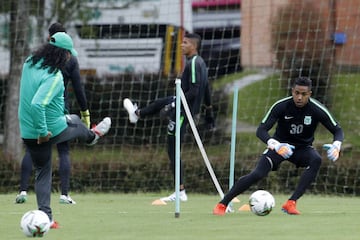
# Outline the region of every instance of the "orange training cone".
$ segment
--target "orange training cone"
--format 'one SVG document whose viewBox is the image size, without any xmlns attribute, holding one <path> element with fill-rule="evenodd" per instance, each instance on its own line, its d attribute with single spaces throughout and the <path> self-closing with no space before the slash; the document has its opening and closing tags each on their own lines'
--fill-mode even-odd
<svg viewBox="0 0 360 240">
<path fill-rule="evenodd" d="M 242 205 L 239 209 L 239 211 L 250 211 L 250 207 L 249 204 L 246 204 Z"/>
<path fill-rule="evenodd" d="M 154 200 L 152 203 L 152 205 L 166 205 L 168 204 L 160 199 L 156 199 L 158 200 Z"/>
</svg>

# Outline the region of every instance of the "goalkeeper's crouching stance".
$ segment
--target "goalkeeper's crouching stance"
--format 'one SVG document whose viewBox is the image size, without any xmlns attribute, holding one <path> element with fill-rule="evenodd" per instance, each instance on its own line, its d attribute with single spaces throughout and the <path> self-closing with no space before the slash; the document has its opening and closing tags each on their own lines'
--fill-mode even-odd
<svg viewBox="0 0 360 240">
<path fill-rule="evenodd" d="M 301 197 L 310 186 L 315 179 L 321 164 L 321 157 L 319 153 L 312 145 L 314 138 L 314 133 L 319 122 L 333 135 L 333 144 L 324 144 L 323 147 L 327 152 L 327 157 L 334 162 L 338 159 L 341 146 L 344 136 L 342 128 L 330 113 L 326 107 L 311 97 L 312 81 L 306 77 L 298 77 L 294 82 L 292 89 L 292 96 L 281 99 L 274 104 L 267 113 L 258 128 L 256 134 L 258 138 L 267 144 L 267 148 L 260 158 L 254 170 L 247 175 L 240 177 L 229 191 L 213 210 L 213 215 L 224 215 L 228 205 L 233 198 L 242 193 L 255 183 L 267 176 L 270 171 L 276 171 L 282 162 L 286 160 L 292 163 L 297 167 L 302 167 L 304 170 L 298 184 L 290 198 L 282 205 L 282 211 L 288 214 L 297 215 L 301 214 L 296 207 L 297 200 Z M 268 132 L 275 124 L 278 123 L 274 134 L 271 138 Z"/>
</svg>

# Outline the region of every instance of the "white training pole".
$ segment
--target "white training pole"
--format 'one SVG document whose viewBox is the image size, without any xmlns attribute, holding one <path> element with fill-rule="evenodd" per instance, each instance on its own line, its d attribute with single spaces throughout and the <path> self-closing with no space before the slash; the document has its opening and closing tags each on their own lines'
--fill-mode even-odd
<svg viewBox="0 0 360 240">
<path fill-rule="evenodd" d="M 210 174 L 214 184 L 221 198 L 221 200 L 224 196 L 224 194 L 222 190 L 214 172 L 212 168 L 206 153 L 199 135 L 193 119 L 189 108 L 184 94 L 182 90 L 181 88 L 180 91 L 182 103 L 190 125 L 197 143 L 200 151 L 202 155 L 204 161 Z"/>
<path fill-rule="evenodd" d="M 176 196 L 175 203 L 175 218 L 179 218 L 180 216 L 180 149 L 180 113 L 181 103 L 180 99 L 181 85 L 181 79 L 176 78 L 175 82 L 176 86 L 176 116 L 175 143 L 175 192 Z"/>
<path fill-rule="evenodd" d="M 231 144 L 230 159 L 230 163 L 229 182 L 229 189 L 233 186 L 234 182 L 234 170 L 235 156 L 236 136 L 237 117 L 238 99 L 238 88 L 235 88 L 234 91 L 233 107 L 232 120 Z"/>
<path fill-rule="evenodd" d="M 235 88 L 234 91 L 233 103 L 232 122 L 231 140 L 230 159 L 229 178 L 229 190 L 230 190 L 234 183 L 234 174 L 235 156 L 236 136 L 237 115 L 238 101 L 238 88 Z M 228 210 L 231 212 L 233 211 L 232 208 L 232 202 L 230 202 L 228 206 Z"/>
</svg>

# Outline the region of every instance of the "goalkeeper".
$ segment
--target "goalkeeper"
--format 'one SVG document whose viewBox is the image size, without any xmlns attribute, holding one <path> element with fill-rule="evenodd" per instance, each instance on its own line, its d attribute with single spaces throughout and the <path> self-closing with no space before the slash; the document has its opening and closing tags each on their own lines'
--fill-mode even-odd
<svg viewBox="0 0 360 240">
<path fill-rule="evenodd" d="M 304 170 L 298 184 L 290 198 L 282 205 L 282 209 L 285 213 L 296 215 L 300 214 L 296 207 L 297 200 L 301 197 L 310 186 L 315 179 L 320 167 L 322 159 L 319 153 L 312 145 L 316 128 L 320 122 L 333 136 L 333 143 L 322 146 L 327 150 L 327 157 L 334 162 L 338 159 L 341 146 L 344 137 L 343 130 L 330 113 L 327 108 L 311 97 L 312 81 L 306 77 L 300 77 L 296 79 L 292 89 L 292 97 L 290 96 L 277 101 L 270 109 L 265 116 L 259 126 L 256 133 L 258 138 L 267 144 L 267 149 L 260 158 L 254 170 L 250 173 L 238 179 L 234 185 L 219 203 L 213 208 L 213 214 L 218 215 L 224 215 L 226 211 L 227 206 L 232 199 L 246 190 L 253 184 L 266 177 L 270 171 L 276 171 L 282 162 L 286 160 L 292 163 L 297 167 L 303 167 Z M 268 132 L 275 124 L 278 123 L 274 134 L 271 138 Z"/>
<path fill-rule="evenodd" d="M 199 35 L 187 33 L 184 37 L 181 45 L 183 53 L 186 57 L 187 61 L 181 78 L 181 87 L 185 96 L 191 112 L 193 116 L 197 116 L 200 111 L 200 106 L 203 100 L 205 104 L 205 117 L 206 123 L 209 129 L 214 129 L 214 120 L 207 74 L 207 68 L 205 62 L 198 54 L 198 50 L 200 47 L 201 39 Z M 170 97 L 161 98 L 156 100 L 146 107 L 139 109 L 128 98 L 124 99 L 124 106 L 129 114 L 129 119 L 131 123 L 136 123 L 140 118 L 160 112 L 160 117 L 168 119 L 168 142 L 167 147 L 171 170 L 175 176 L 175 108 L 175 96 L 168 96 Z M 187 201 L 187 196 L 185 190 L 183 179 L 183 167 L 180 160 L 180 201 Z M 180 138 L 182 142 L 185 133 L 188 120 L 183 110 L 181 110 L 180 123 L 181 121 L 180 132 Z M 175 193 L 160 199 L 166 202 L 169 201 L 175 201 Z"/>
<path fill-rule="evenodd" d="M 80 107 L 80 113 L 82 122 L 90 129 L 90 114 L 87 105 L 87 101 L 85 93 L 81 83 L 79 65 L 76 56 L 71 56 L 70 60 L 67 62 L 63 71 L 65 91 L 64 92 L 65 107 L 69 112 L 70 106 L 68 99 L 67 87 L 70 80 L 78 103 Z M 59 201 L 60 203 L 69 204 L 75 204 L 76 202 L 68 195 L 70 183 L 71 165 L 69 154 L 70 147 L 68 142 L 57 143 L 57 149 L 59 157 L 59 165 L 60 187 L 61 193 Z M 28 184 L 32 171 L 32 160 L 28 151 L 27 150 L 22 161 L 21 168 L 20 190 L 15 200 L 15 203 L 24 203 L 27 199 Z M 66 29 L 59 23 L 55 22 L 48 28 L 49 37 L 58 32 L 66 32 Z"/>
</svg>

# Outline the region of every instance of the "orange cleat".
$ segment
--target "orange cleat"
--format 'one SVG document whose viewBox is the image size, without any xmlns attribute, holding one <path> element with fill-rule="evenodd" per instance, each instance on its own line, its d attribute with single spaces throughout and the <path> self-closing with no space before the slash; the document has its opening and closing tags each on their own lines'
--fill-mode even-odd
<svg viewBox="0 0 360 240">
<path fill-rule="evenodd" d="M 59 223 L 56 221 L 52 221 L 50 227 L 52 229 L 59 229 L 60 227 Z"/>
<path fill-rule="evenodd" d="M 213 214 L 216 215 L 222 216 L 225 215 L 227 206 L 221 203 L 218 203 L 213 210 Z"/>
<path fill-rule="evenodd" d="M 296 208 L 296 201 L 292 200 L 288 200 L 287 202 L 283 204 L 282 209 L 282 211 L 288 214 L 293 215 L 300 215 L 300 213 Z"/>
</svg>

